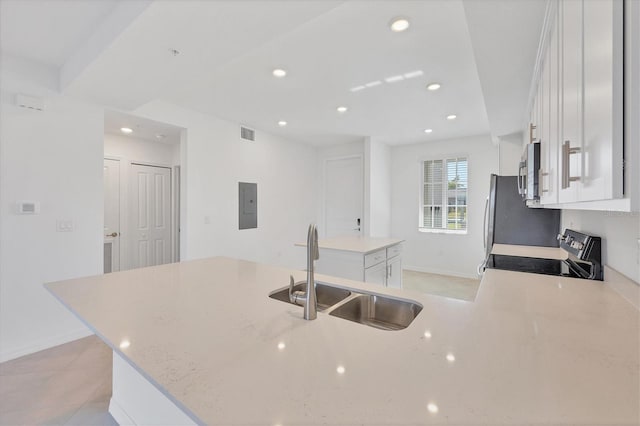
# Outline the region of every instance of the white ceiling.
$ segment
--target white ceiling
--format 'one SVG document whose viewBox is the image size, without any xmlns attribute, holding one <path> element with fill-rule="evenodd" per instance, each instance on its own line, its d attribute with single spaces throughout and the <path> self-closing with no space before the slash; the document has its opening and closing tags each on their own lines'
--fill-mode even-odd
<svg viewBox="0 0 640 426">
<path fill-rule="evenodd" d="M 506 11 L 516 13 L 504 0 L 436 0 L 423 1 L 379 0 L 308 0 L 296 1 L 284 0 L 154 1 L 66 87 L 66 93 L 122 110 L 132 111 L 150 101 L 162 100 L 221 117 L 294 140 L 319 145 L 345 142 L 370 137 L 391 144 L 398 144 L 447 139 L 491 132 L 485 104 L 487 87 L 494 91 L 496 80 L 491 71 L 511 66 L 497 48 L 492 48 L 487 26 L 477 20 L 485 18 L 477 10 L 484 3 L 502 3 Z M 513 84 L 508 90 L 496 91 L 487 106 L 492 125 L 503 115 L 508 122 L 523 115 L 530 82 L 512 76 Z M 70 52 L 59 47 L 57 53 L 47 60 L 45 53 L 63 40 L 52 40 L 44 46 L 20 42 L 16 34 L 21 26 L 12 23 L 9 47 L 12 53 L 58 64 Z M 80 9 L 69 16 L 77 16 L 90 4 L 94 4 L 94 21 L 116 3 L 110 0 L 85 2 L 63 1 L 59 6 L 66 10 L 71 3 Z M 422 71 L 424 75 L 394 83 L 385 83 L 354 93 L 352 87 L 415 71 Z M 405 33 L 392 33 L 388 23 L 396 16 L 408 17 L 412 26 Z M 36 14 L 37 9 L 13 5 L 11 10 L 20 21 L 29 23 L 28 15 Z M 526 43 L 519 52 L 523 63 L 533 62 L 537 50 Z M 509 21 L 498 5 L 489 5 L 495 21 Z M 539 29 L 539 22 L 528 23 L 519 18 L 518 24 L 531 34 Z M 289 72 L 285 79 L 276 79 L 270 73 L 275 66 L 284 68 Z M 433 81 L 441 82 L 442 88 L 435 92 L 426 91 L 425 84 Z M 53 31 L 50 23 L 36 31 L 42 37 Z M 26 3 L 57 5 L 58 1 L 31 0 Z M 509 29 L 503 26 L 495 37 L 518 38 L 500 31 Z M 348 113 L 338 114 L 335 108 L 341 105 L 349 107 Z M 456 121 L 445 120 L 447 114 L 458 114 Z M 540 6 L 545 0 L 522 0 Z M 477 62 L 483 65 L 479 78 L 476 56 L 483 55 Z M 278 120 L 287 120 L 288 126 L 280 129 Z M 470 37 L 469 28 L 474 29 L 477 41 Z M 464 11 L 471 2 L 476 12 Z M 433 128 L 433 133 L 425 135 L 424 128 Z M 180 50 L 179 56 L 172 55 L 170 49 Z M 76 36 L 82 32 L 77 24 Z"/>
<path fill-rule="evenodd" d="M 110 110 L 105 110 L 104 132 L 110 134 L 114 134 L 119 136 L 145 140 L 158 143 L 171 144 L 178 144 L 180 141 L 180 136 L 182 128 L 168 124 L 146 119 L 122 112 Z M 134 133 L 126 134 L 119 130 L 124 127 L 132 129 Z"/>
<path fill-rule="evenodd" d="M 19 56 L 45 64 L 60 67 L 93 32 L 97 25 L 104 20 L 121 0 L 93 0 L 89 1 L 75 0 L 0 0 L 0 49 L 6 53 Z"/>
</svg>

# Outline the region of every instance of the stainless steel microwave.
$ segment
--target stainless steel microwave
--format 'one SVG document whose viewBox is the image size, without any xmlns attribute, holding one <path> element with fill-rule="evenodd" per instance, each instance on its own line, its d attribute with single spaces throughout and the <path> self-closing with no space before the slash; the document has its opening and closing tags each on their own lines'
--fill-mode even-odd
<svg viewBox="0 0 640 426">
<path fill-rule="evenodd" d="M 540 153 L 540 142 L 533 142 L 528 144 L 527 144 L 519 165 L 518 178 L 518 191 L 524 200 L 540 200 L 539 187 Z"/>
</svg>

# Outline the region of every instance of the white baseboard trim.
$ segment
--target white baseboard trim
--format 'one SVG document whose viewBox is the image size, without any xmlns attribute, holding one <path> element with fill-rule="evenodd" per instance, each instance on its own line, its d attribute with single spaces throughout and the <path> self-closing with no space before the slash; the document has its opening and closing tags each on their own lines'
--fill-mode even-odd
<svg viewBox="0 0 640 426">
<path fill-rule="evenodd" d="M 474 279 L 480 279 L 477 274 L 473 273 L 474 274 L 470 274 L 463 272 L 459 271 L 455 271 L 443 270 L 435 268 L 429 268 L 414 266 L 407 265 L 403 267 L 403 270 L 407 270 L 434 274 L 451 276 L 463 278 Z"/>
<path fill-rule="evenodd" d="M 4 362 L 23 356 L 27 355 L 79 339 L 93 334 L 93 332 L 84 326 L 82 329 L 78 329 L 71 332 L 39 340 L 20 347 L 0 351 L 0 362 Z"/>
</svg>

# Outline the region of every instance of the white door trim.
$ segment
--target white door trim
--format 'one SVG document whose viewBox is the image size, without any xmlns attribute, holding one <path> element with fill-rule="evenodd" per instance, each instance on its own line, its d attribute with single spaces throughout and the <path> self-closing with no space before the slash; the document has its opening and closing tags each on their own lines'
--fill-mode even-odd
<svg viewBox="0 0 640 426">
<path fill-rule="evenodd" d="M 360 160 L 361 171 L 362 175 L 362 198 L 361 202 L 362 210 L 360 216 L 361 220 L 360 229 L 360 235 L 363 235 L 364 223 L 365 198 L 364 195 L 365 184 L 364 173 L 364 154 L 351 154 L 349 155 L 330 157 L 323 159 L 322 168 L 322 178 L 321 183 L 322 187 L 320 192 L 321 194 L 321 208 L 320 219 L 319 221 L 322 225 L 319 231 L 320 235 L 324 236 L 327 228 L 326 217 L 326 189 L 327 167 L 328 162 L 332 161 L 352 159 L 356 158 Z"/>
</svg>

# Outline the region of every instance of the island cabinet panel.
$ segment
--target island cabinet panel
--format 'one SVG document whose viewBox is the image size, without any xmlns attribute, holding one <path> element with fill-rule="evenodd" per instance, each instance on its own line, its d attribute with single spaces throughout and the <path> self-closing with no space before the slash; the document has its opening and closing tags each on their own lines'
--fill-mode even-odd
<svg viewBox="0 0 640 426">
<path fill-rule="evenodd" d="M 398 243 L 366 253 L 347 250 L 320 248 L 320 257 L 316 262 L 316 269 L 318 273 L 351 279 L 387 287 L 402 288 L 402 244 Z"/>
<path fill-rule="evenodd" d="M 112 395 L 109 406 L 109 412 L 119 425 L 125 425 L 192 425 L 198 424 L 179 407 L 166 395 L 151 383 L 122 357 L 113 351 L 113 366 Z"/>
</svg>

